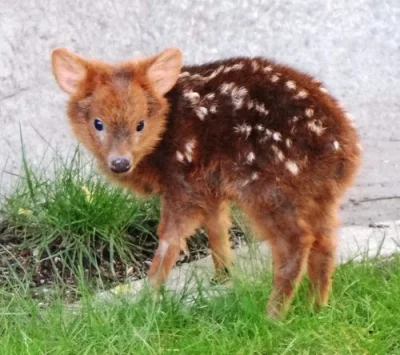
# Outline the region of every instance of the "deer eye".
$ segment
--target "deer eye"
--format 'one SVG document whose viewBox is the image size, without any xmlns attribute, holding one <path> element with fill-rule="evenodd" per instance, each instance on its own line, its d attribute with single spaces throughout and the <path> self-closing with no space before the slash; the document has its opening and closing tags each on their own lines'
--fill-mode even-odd
<svg viewBox="0 0 400 355">
<path fill-rule="evenodd" d="M 102 121 L 99 119 L 95 119 L 94 122 L 94 126 L 96 130 L 101 131 L 104 129 L 104 125 Z"/>
<path fill-rule="evenodd" d="M 139 132 L 143 130 L 145 125 L 144 120 L 141 120 L 137 125 L 136 130 Z"/>
</svg>

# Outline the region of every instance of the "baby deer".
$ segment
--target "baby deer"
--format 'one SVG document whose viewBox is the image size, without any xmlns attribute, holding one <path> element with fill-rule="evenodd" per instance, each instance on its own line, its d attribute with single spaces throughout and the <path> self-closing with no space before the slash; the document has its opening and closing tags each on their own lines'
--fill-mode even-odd
<svg viewBox="0 0 400 355">
<path fill-rule="evenodd" d="M 232 252 L 228 238 L 230 202 L 236 203 L 246 212 L 258 236 L 269 241 L 272 252 L 274 267 L 273 291 L 267 306 L 268 314 L 273 317 L 282 316 L 304 271 L 307 270 L 315 296 L 314 301 L 318 307 L 327 303 L 335 261 L 337 214 L 341 197 L 353 181 L 360 162 L 360 149 L 357 134 L 350 119 L 319 82 L 305 74 L 263 58 L 236 58 L 199 65 L 182 67 L 182 54 L 178 49 L 170 48 L 154 56 L 113 64 L 86 59 L 63 48 L 57 48 L 52 54 L 53 72 L 60 87 L 69 95 L 68 110 L 69 121 L 77 138 L 97 158 L 99 169 L 113 181 L 137 193 L 160 195 L 162 200 L 161 218 L 158 229 L 159 244 L 148 274 L 150 284 L 158 288 L 167 277 L 182 249 L 186 249 L 186 241 L 198 227 L 204 227 L 208 235 L 217 280 L 225 277 L 232 263 Z"/>
</svg>

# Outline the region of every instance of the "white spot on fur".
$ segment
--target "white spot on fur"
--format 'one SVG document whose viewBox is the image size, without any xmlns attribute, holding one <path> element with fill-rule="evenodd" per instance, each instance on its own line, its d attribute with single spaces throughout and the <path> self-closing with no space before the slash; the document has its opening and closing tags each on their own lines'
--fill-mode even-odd
<svg viewBox="0 0 400 355">
<path fill-rule="evenodd" d="M 248 92 L 246 88 L 245 87 L 237 88 L 239 87 L 234 87 L 231 92 L 233 105 L 234 105 L 235 109 L 239 109 L 242 107 L 244 100 L 244 99 Z"/>
<path fill-rule="evenodd" d="M 232 97 L 232 102 L 235 108 L 236 109 L 240 109 L 243 105 L 245 97 L 248 93 L 248 90 L 244 87 L 236 87 L 234 83 L 225 83 L 220 86 L 220 93 L 228 95 L 229 93 Z"/>
<path fill-rule="evenodd" d="M 232 67 L 233 70 L 241 70 L 244 66 L 244 64 L 242 63 L 236 63 L 238 64 L 234 64 Z"/>
<path fill-rule="evenodd" d="M 274 152 L 275 153 L 278 160 L 282 162 L 283 160 L 284 162 L 285 157 L 283 153 L 279 148 L 274 145 L 272 145 L 271 148 Z"/>
<path fill-rule="evenodd" d="M 251 99 L 249 102 L 248 100 L 247 107 L 249 110 L 253 108 L 254 104 L 254 103 Z"/>
<path fill-rule="evenodd" d="M 215 97 L 215 93 L 210 93 L 206 95 L 205 95 L 204 99 L 207 100 L 213 100 Z"/>
<path fill-rule="evenodd" d="M 235 84 L 233 82 L 231 83 L 225 83 L 221 84 L 220 88 L 220 92 L 223 94 L 229 94 L 232 90 Z"/>
<path fill-rule="evenodd" d="M 193 74 L 191 78 L 194 80 L 207 80 L 207 78 L 202 76 L 203 75 L 197 74 Z"/>
<path fill-rule="evenodd" d="M 271 76 L 270 81 L 274 83 L 278 81 L 279 80 L 279 76 L 275 74 Z"/>
<path fill-rule="evenodd" d="M 192 139 L 185 144 L 185 148 L 186 152 L 185 151 L 185 156 L 188 162 L 191 162 L 192 160 L 193 155 L 193 151 L 195 147 L 196 143 L 196 140 L 194 139 Z"/>
<path fill-rule="evenodd" d="M 299 117 L 297 116 L 293 116 L 292 120 L 294 124 L 295 123 L 299 120 Z"/>
<path fill-rule="evenodd" d="M 246 157 L 246 162 L 249 164 L 251 164 L 253 161 L 254 163 L 255 157 L 254 151 L 253 153 L 252 151 L 248 153 Z"/>
<path fill-rule="evenodd" d="M 245 123 L 238 125 L 234 127 L 234 131 L 237 133 L 244 134 L 246 135 L 246 139 L 248 138 L 251 133 L 252 129 L 253 128 L 249 125 Z"/>
<path fill-rule="evenodd" d="M 304 99 L 308 97 L 308 92 L 305 90 L 303 89 L 299 91 L 294 97 L 296 99 Z"/>
<path fill-rule="evenodd" d="M 215 104 L 213 105 L 211 105 L 209 109 L 210 112 L 212 113 L 216 113 L 217 112 L 217 108 Z"/>
<path fill-rule="evenodd" d="M 220 74 L 224 69 L 225 68 L 223 64 L 222 66 L 219 67 L 215 70 L 205 79 L 210 80 L 214 78 Z"/>
<path fill-rule="evenodd" d="M 182 78 L 190 76 L 190 73 L 186 71 L 187 72 L 184 72 L 180 73 L 179 77 Z"/>
<path fill-rule="evenodd" d="M 338 141 L 335 140 L 333 143 L 333 146 L 336 151 L 338 151 L 340 149 L 340 145 Z"/>
<path fill-rule="evenodd" d="M 263 68 L 263 72 L 268 73 L 272 72 L 273 69 L 272 66 L 269 65 Z"/>
<path fill-rule="evenodd" d="M 253 72 L 256 72 L 259 68 L 260 66 L 258 62 L 256 61 L 252 61 L 251 64 Z"/>
<path fill-rule="evenodd" d="M 192 162 L 192 154 L 191 154 L 188 152 L 186 152 L 185 155 L 186 160 L 190 163 Z"/>
<path fill-rule="evenodd" d="M 323 127 L 321 121 L 317 120 L 313 120 L 309 122 L 308 123 L 307 125 L 310 130 L 315 133 L 319 136 L 322 134 L 325 128 Z"/>
<path fill-rule="evenodd" d="M 200 120 L 204 120 L 205 117 L 208 113 L 208 111 L 206 107 L 200 106 L 195 109 L 196 114 Z"/>
<path fill-rule="evenodd" d="M 285 84 L 286 87 L 290 90 L 294 90 L 296 89 L 296 85 L 295 81 L 291 80 L 288 80 Z"/>
<path fill-rule="evenodd" d="M 305 115 L 310 118 L 314 115 L 314 110 L 311 108 L 307 108 L 305 111 Z"/>
<path fill-rule="evenodd" d="M 186 160 L 187 162 L 191 163 L 193 159 L 193 152 L 196 145 L 196 140 L 193 138 L 186 143 L 184 147 L 184 153 L 183 153 L 180 151 L 176 151 L 176 158 L 179 162 L 184 163 L 186 158 Z"/>
<path fill-rule="evenodd" d="M 321 86 L 319 89 L 320 91 L 327 94 L 328 92 L 328 90 L 324 87 Z"/>
<path fill-rule="evenodd" d="M 285 162 L 285 165 L 286 169 L 294 175 L 297 175 L 299 171 L 299 169 L 296 163 L 290 160 L 289 160 Z"/>
<path fill-rule="evenodd" d="M 282 137 L 281 133 L 277 132 L 274 132 L 272 136 L 273 140 L 277 141 L 281 141 L 282 139 Z"/>
<path fill-rule="evenodd" d="M 262 143 L 266 142 L 266 141 L 272 137 L 273 133 L 271 130 L 267 129 L 265 129 L 265 131 L 264 136 L 259 139 L 259 142 Z"/>
<path fill-rule="evenodd" d="M 356 145 L 359 150 L 359 151 L 363 151 L 363 148 L 361 144 L 359 143 L 356 144 Z"/>
<path fill-rule="evenodd" d="M 189 92 L 184 92 L 183 96 L 190 101 L 194 105 L 198 103 L 200 99 L 200 97 L 199 93 L 191 91 L 187 91 Z"/>
<path fill-rule="evenodd" d="M 243 180 L 241 184 L 242 188 L 243 187 L 247 186 L 250 182 L 250 180 L 248 179 L 244 180 Z"/>
<path fill-rule="evenodd" d="M 253 172 L 251 175 L 251 180 L 253 181 L 258 180 L 259 176 L 258 172 Z"/>
<path fill-rule="evenodd" d="M 229 67 L 227 67 L 223 70 L 225 74 L 226 73 L 229 73 L 231 71 L 237 71 L 242 69 L 244 65 L 243 63 L 238 63 L 236 64 L 235 64 Z"/>
<path fill-rule="evenodd" d="M 292 140 L 290 138 L 286 138 L 285 143 L 286 143 L 286 147 L 289 148 L 293 147 L 292 146 Z"/>
<path fill-rule="evenodd" d="M 265 107 L 264 103 L 256 103 L 255 106 L 256 111 L 260 112 L 261 114 L 268 115 L 269 112 Z"/>
<path fill-rule="evenodd" d="M 176 151 L 176 157 L 179 162 L 183 162 L 184 160 L 184 156 L 180 151 Z"/>
<path fill-rule="evenodd" d="M 196 140 L 194 139 L 192 139 L 186 143 L 185 146 L 186 151 L 190 152 L 191 153 L 192 153 L 194 148 L 196 144 Z"/>
<path fill-rule="evenodd" d="M 255 127 L 255 129 L 261 132 L 265 130 L 265 127 L 261 124 L 257 124 Z"/>
</svg>

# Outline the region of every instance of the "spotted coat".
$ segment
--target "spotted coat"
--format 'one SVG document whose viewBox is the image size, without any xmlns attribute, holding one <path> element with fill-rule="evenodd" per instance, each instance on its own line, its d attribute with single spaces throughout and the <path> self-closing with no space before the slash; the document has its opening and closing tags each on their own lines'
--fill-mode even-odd
<svg viewBox="0 0 400 355">
<path fill-rule="evenodd" d="M 242 57 L 202 65 L 183 67 L 177 83 L 173 89 L 167 96 L 170 106 L 169 120 L 171 129 L 167 134 L 177 148 L 177 161 L 186 165 L 178 167 L 189 177 L 194 172 L 204 171 L 203 182 L 212 172 L 219 181 L 211 187 L 218 186 L 218 193 L 229 195 L 233 200 L 246 198 L 242 190 L 236 191 L 235 186 L 260 189 L 271 184 L 275 186 L 278 176 L 281 184 L 302 187 L 305 179 L 309 185 L 310 177 L 341 179 L 337 172 L 338 166 L 350 156 L 358 157 L 356 145 L 357 137 L 350 120 L 337 102 L 320 83 L 309 76 L 286 66 L 282 66 L 264 58 L 246 58 Z M 189 161 L 179 154 L 187 142 L 185 138 L 176 133 L 175 129 L 196 143 L 196 149 L 191 152 L 194 158 Z M 325 162 L 337 161 L 337 163 L 321 169 Z M 314 191 L 317 186 L 310 186 Z M 257 175 L 257 179 L 250 178 Z"/>
</svg>

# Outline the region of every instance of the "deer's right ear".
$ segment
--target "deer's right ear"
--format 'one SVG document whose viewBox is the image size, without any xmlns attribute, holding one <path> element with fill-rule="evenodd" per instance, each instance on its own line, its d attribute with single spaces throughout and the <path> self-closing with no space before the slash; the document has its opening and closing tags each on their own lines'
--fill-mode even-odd
<svg viewBox="0 0 400 355">
<path fill-rule="evenodd" d="M 61 88 L 63 90 L 70 95 L 74 95 L 78 92 L 79 86 L 85 79 L 87 74 L 87 62 L 81 57 L 75 54 L 64 48 L 58 48 L 53 51 L 51 56 L 53 73 L 55 77 L 57 82 Z"/>
</svg>

